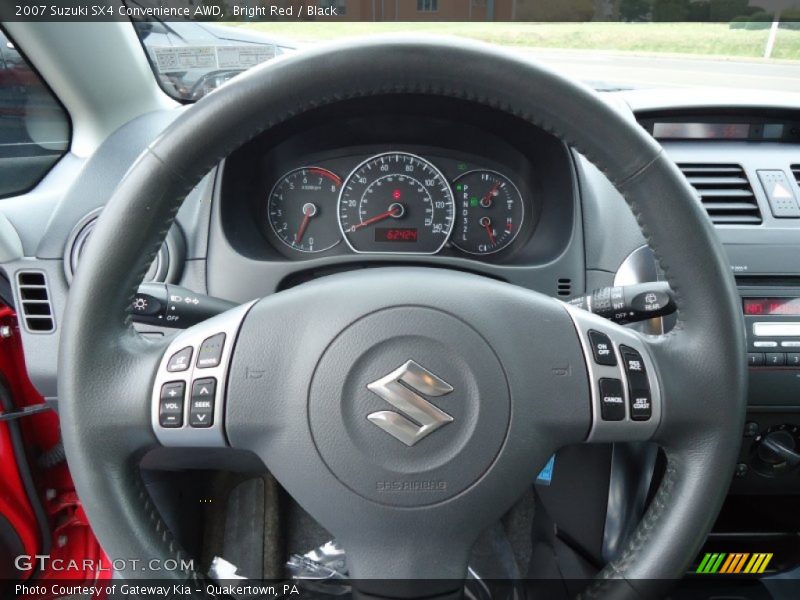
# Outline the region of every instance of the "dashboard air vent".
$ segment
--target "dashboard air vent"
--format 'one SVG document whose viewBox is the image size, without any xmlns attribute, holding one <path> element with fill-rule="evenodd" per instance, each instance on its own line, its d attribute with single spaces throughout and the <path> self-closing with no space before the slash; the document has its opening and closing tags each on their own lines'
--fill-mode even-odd
<svg viewBox="0 0 800 600">
<path fill-rule="evenodd" d="M 20 302 L 19 310 L 27 330 L 33 333 L 48 333 L 54 331 L 55 326 L 46 277 L 43 272 L 26 270 L 17 272 L 17 283 Z"/>
<path fill-rule="evenodd" d="M 567 278 L 559 278 L 557 284 L 557 294 L 560 296 L 570 296 L 572 292 L 571 283 L 571 279 Z"/>
<path fill-rule="evenodd" d="M 798 184 L 800 187 L 800 164 L 796 164 L 791 166 L 791 169 L 795 180 Z"/>
<path fill-rule="evenodd" d="M 729 225 L 756 225 L 762 222 L 761 214 L 749 180 L 741 166 L 734 164 L 692 164 L 678 164 L 678 166 L 699 195 L 702 203 L 713 223 Z"/>
</svg>

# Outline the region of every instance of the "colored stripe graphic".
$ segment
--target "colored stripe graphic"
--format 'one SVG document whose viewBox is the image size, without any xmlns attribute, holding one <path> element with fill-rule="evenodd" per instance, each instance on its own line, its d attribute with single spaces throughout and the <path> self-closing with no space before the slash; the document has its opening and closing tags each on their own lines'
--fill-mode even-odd
<svg viewBox="0 0 800 600">
<path fill-rule="evenodd" d="M 722 565 L 721 570 L 720 568 L 720 573 L 726 573 L 730 572 L 732 565 L 737 562 L 738 558 L 738 554 L 729 554 L 727 558 Z"/>
<path fill-rule="evenodd" d="M 750 553 L 706 553 L 696 570 L 696 573 L 703 574 L 759 574 L 764 573 L 773 556 L 773 553 L 756 553 L 751 555 Z"/>
<path fill-rule="evenodd" d="M 759 554 L 755 554 L 745 569 L 744 573 L 754 573 L 759 574 L 764 573 L 773 555 L 772 553 L 761 553 Z"/>
</svg>

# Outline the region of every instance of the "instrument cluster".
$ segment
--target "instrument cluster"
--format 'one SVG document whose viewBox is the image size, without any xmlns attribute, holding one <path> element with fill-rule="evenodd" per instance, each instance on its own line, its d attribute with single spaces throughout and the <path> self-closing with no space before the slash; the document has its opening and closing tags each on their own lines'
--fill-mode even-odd
<svg viewBox="0 0 800 600">
<path fill-rule="evenodd" d="M 264 190 L 264 229 L 272 244 L 283 254 L 293 258 L 332 253 L 429 255 L 447 253 L 478 257 L 513 251 L 517 242 L 532 231 L 533 200 L 531 190 L 524 179 L 490 164 L 479 164 L 478 159 L 467 160 L 432 150 L 425 152 L 389 149 L 382 152 L 347 156 L 329 157 L 292 166 L 266 179 L 272 187 Z"/>
</svg>

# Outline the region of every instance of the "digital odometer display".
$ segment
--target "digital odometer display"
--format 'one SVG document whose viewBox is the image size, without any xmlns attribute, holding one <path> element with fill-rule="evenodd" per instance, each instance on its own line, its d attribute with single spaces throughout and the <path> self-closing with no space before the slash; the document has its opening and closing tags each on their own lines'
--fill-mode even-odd
<svg viewBox="0 0 800 600">
<path fill-rule="evenodd" d="M 785 297 L 781 298 L 775 297 L 769 298 L 743 298 L 743 305 L 744 314 L 751 316 L 769 316 L 773 315 L 792 316 L 800 316 L 800 298 L 793 298 Z"/>
<path fill-rule="evenodd" d="M 377 228 L 375 231 L 375 242 L 416 242 L 418 238 L 418 229 L 414 228 Z"/>
</svg>

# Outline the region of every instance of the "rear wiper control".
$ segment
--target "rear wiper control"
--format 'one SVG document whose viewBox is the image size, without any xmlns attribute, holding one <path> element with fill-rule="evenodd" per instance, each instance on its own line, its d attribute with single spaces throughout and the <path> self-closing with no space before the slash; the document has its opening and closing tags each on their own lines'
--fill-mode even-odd
<svg viewBox="0 0 800 600">
<path fill-rule="evenodd" d="M 673 292 L 667 282 L 649 282 L 635 285 L 607 287 L 593 290 L 590 294 L 572 299 L 568 303 L 620 324 L 624 324 L 642 321 L 671 314 L 677 310 Z"/>
<path fill-rule="evenodd" d="M 129 310 L 133 318 L 134 322 L 158 325 L 164 327 L 184 329 L 235 307 L 237 304 L 226 300 L 197 293 L 186 288 L 164 283 L 145 283 L 140 285 L 133 299 Z"/>
</svg>

